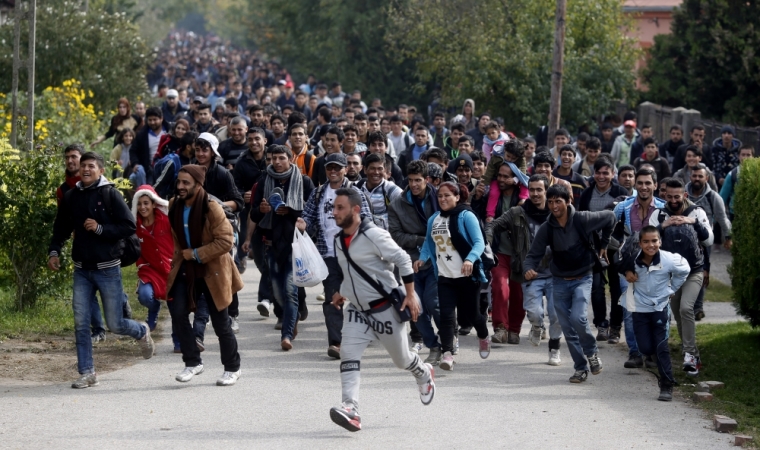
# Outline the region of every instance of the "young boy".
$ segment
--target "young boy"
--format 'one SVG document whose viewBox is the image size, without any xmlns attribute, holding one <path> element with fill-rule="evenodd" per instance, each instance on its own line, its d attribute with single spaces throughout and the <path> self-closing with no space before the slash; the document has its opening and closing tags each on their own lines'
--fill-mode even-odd
<svg viewBox="0 0 760 450">
<path fill-rule="evenodd" d="M 524 155 L 524 149 L 522 143 L 516 139 L 505 141 L 505 142 L 498 146 L 494 144 L 490 159 L 487 166 L 483 181 L 486 186 L 490 186 L 488 197 L 486 213 L 486 222 L 490 222 L 493 220 L 501 194 L 496 177 L 500 168 L 505 162 L 512 163 L 515 167 L 512 169 L 519 186 L 518 197 L 521 201 L 526 199 L 530 196 L 527 187 L 528 176 L 526 174 L 527 170 Z M 486 126 L 488 135 L 494 134 L 494 129 L 488 127 L 493 124 L 497 125 L 496 131 L 499 125 L 495 122 L 491 122 Z M 486 146 L 486 140 L 484 140 L 484 149 Z M 515 169 L 520 169 L 516 172 L 515 173 Z M 503 132 L 502 135 L 507 136 Z"/>
<path fill-rule="evenodd" d="M 626 309 L 632 313 L 634 332 L 640 352 L 646 356 L 655 355 L 658 364 L 660 393 L 658 401 L 672 401 L 672 389 L 675 382 L 673 375 L 668 344 L 670 325 L 670 297 L 682 286 L 690 272 L 689 264 L 682 256 L 662 250 L 659 232 L 655 226 L 645 226 L 638 236 L 640 250 L 636 256 L 623 261 L 619 270 L 624 275 L 629 284 L 625 293 Z"/>
</svg>

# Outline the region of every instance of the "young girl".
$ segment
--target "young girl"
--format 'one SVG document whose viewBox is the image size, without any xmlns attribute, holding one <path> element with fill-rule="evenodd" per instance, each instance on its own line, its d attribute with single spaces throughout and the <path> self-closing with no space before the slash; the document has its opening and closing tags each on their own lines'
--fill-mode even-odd
<svg viewBox="0 0 760 450">
<path fill-rule="evenodd" d="M 439 367 L 444 370 L 452 370 L 454 365 L 453 348 L 457 313 L 476 328 L 479 341 L 479 352 L 482 359 L 489 357 L 491 344 L 485 317 L 480 313 L 480 284 L 487 281 L 481 264 L 477 264 L 486 245 L 477 216 L 466 203 L 469 194 L 466 187 L 452 182 L 443 182 L 438 189 L 437 195 L 440 211 L 434 214 L 428 221 L 426 239 L 422 247 L 419 260 L 414 263 L 415 273 L 427 260 L 431 261 L 438 280 L 441 326 L 440 333 L 443 355 Z"/>
<path fill-rule="evenodd" d="M 120 172 L 122 172 L 129 166 L 130 160 L 129 152 L 135 137 L 135 132 L 129 128 L 125 128 L 120 131 L 115 140 L 116 144 L 111 153 L 110 158 L 113 161 L 117 161 L 122 170 L 114 169 L 112 175 L 113 178 L 117 178 Z"/>
<path fill-rule="evenodd" d="M 512 164 L 511 168 L 518 187 L 518 197 L 521 203 L 530 196 L 527 189 L 528 178 L 525 174 L 527 170 L 524 155 L 524 148 L 522 144 L 519 140 L 513 139 L 504 142 L 503 144 L 495 144 L 484 176 L 483 182 L 490 187 L 487 203 L 486 214 L 486 222 L 490 222 L 494 219 L 501 194 L 496 178 L 500 167 L 506 162 Z M 496 126 L 496 132 L 498 132 L 498 124 L 492 122 L 487 125 L 488 133 L 495 135 L 493 128 L 489 128 L 492 123 Z M 484 149 L 486 146 L 486 141 L 484 140 Z M 500 133 L 504 136 L 507 134 Z"/>
<path fill-rule="evenodd" d="M 171 264 L 174 248 L 169 220 L 167 216 L 168 208 L 168 201 L 160 198 L 151 185 L 142 185 L 137 189 L 132 202 L 132 212 L 136 219 L 137 228 L 136 232 L 141 241 L 142 253 L 136 264 L 138 268 L 138 284 L 137 289 L 138 301 L 149 310 L 146 321 L 151 331 L 155 329 L 161 305 L 158 299 L 167 299 L 166 282 L 171 268 Z M 176 339 L 174 343 L 175 351 L 180 347 Z"/>
</svg>

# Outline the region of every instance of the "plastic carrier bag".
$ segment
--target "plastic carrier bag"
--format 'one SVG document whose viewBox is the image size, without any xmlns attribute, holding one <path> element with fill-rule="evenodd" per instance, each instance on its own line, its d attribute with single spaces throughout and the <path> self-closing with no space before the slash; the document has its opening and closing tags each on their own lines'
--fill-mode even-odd
<svg viewBox="0 0 760 450">
<path fill-rule="evenodd" d="M 328 269 L 323 259 L 312 240 L 306 233 L 302 233 L 296 228 L 294 235 L 292 246 L 293 250 L 292 255 L 293 275 L 294 285 L 301 287 L 312 287 L 322 282 L 328 275 Z"/>
</svg>

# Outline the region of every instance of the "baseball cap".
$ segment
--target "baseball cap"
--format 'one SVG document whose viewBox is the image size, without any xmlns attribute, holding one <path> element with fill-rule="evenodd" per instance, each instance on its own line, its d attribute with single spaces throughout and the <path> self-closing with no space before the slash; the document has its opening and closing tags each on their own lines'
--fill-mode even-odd
<svg viewBox="0 0 760 450">
<path fill-rule="evenodd" d="M 345 154 L 341 152 L 342 153 L 335 153 L 327 155 L 325 159 L 325 167 L 330 164 L 336 164 L 342 167 L 347 167 L 347 159 Z"/>
<path fill-rule="evenodd" d="M 204 132 L 199 135 L 197 139 L 206 141 L 210 144 L 213 151 L 217 156 L 217 157 L 221 157 L 217 149 L 218 149 L 219 144 L 218 140 L 216 136 L 208 132 Z"/>
<path fill-rule="evenodd" d="M 287 84 L 287 81 L 285 80 L 279 80 L 278 83 L 279 85 L 283 86 Z"/>
<path fill-rule="evenodd" d="M 462 166 L 469 167 L 471 171 L 473 168 L 473 163 L 471 157 L 467 154 L 460 154 L 454 161 L 454 167 L 457 168 Z"/>
<path fill-rule="evenodd" d="M 636 128 L 637 125 L 635 121 L 633 120 L 628 120 L 624 122 L 624 127 L 629 127 Z"/>
<path fill-rule="evenodd" d="M 197 96 L 193 98 L 193 103 L 203 103 L 205 102 L 205 98 L 201 96 Z"/>
<path fill-rule="evenodd" d="M 177 98 L 178 96 L 178 91 L 174 89 L 171 89 L 167 91 L 166 96 L 168 98 Z"/>
</svg>

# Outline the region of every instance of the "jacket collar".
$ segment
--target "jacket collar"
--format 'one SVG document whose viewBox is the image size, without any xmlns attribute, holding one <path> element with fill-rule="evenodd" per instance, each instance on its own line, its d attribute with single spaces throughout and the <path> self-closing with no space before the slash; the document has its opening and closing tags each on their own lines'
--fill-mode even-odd
<svg viewBox="0 0 760 450">
<path fill-rule="evenodd" d="M 661 266 L 661 262 L 660 251 L 657 252 L 653 258 L 650 266 L 643 262 L 642 256 L 644 252 L 640 251 L 635 260 L 637 266 L 643 267 L 647 267 L 651 269 L 659 269 Z"/>
</svg>

